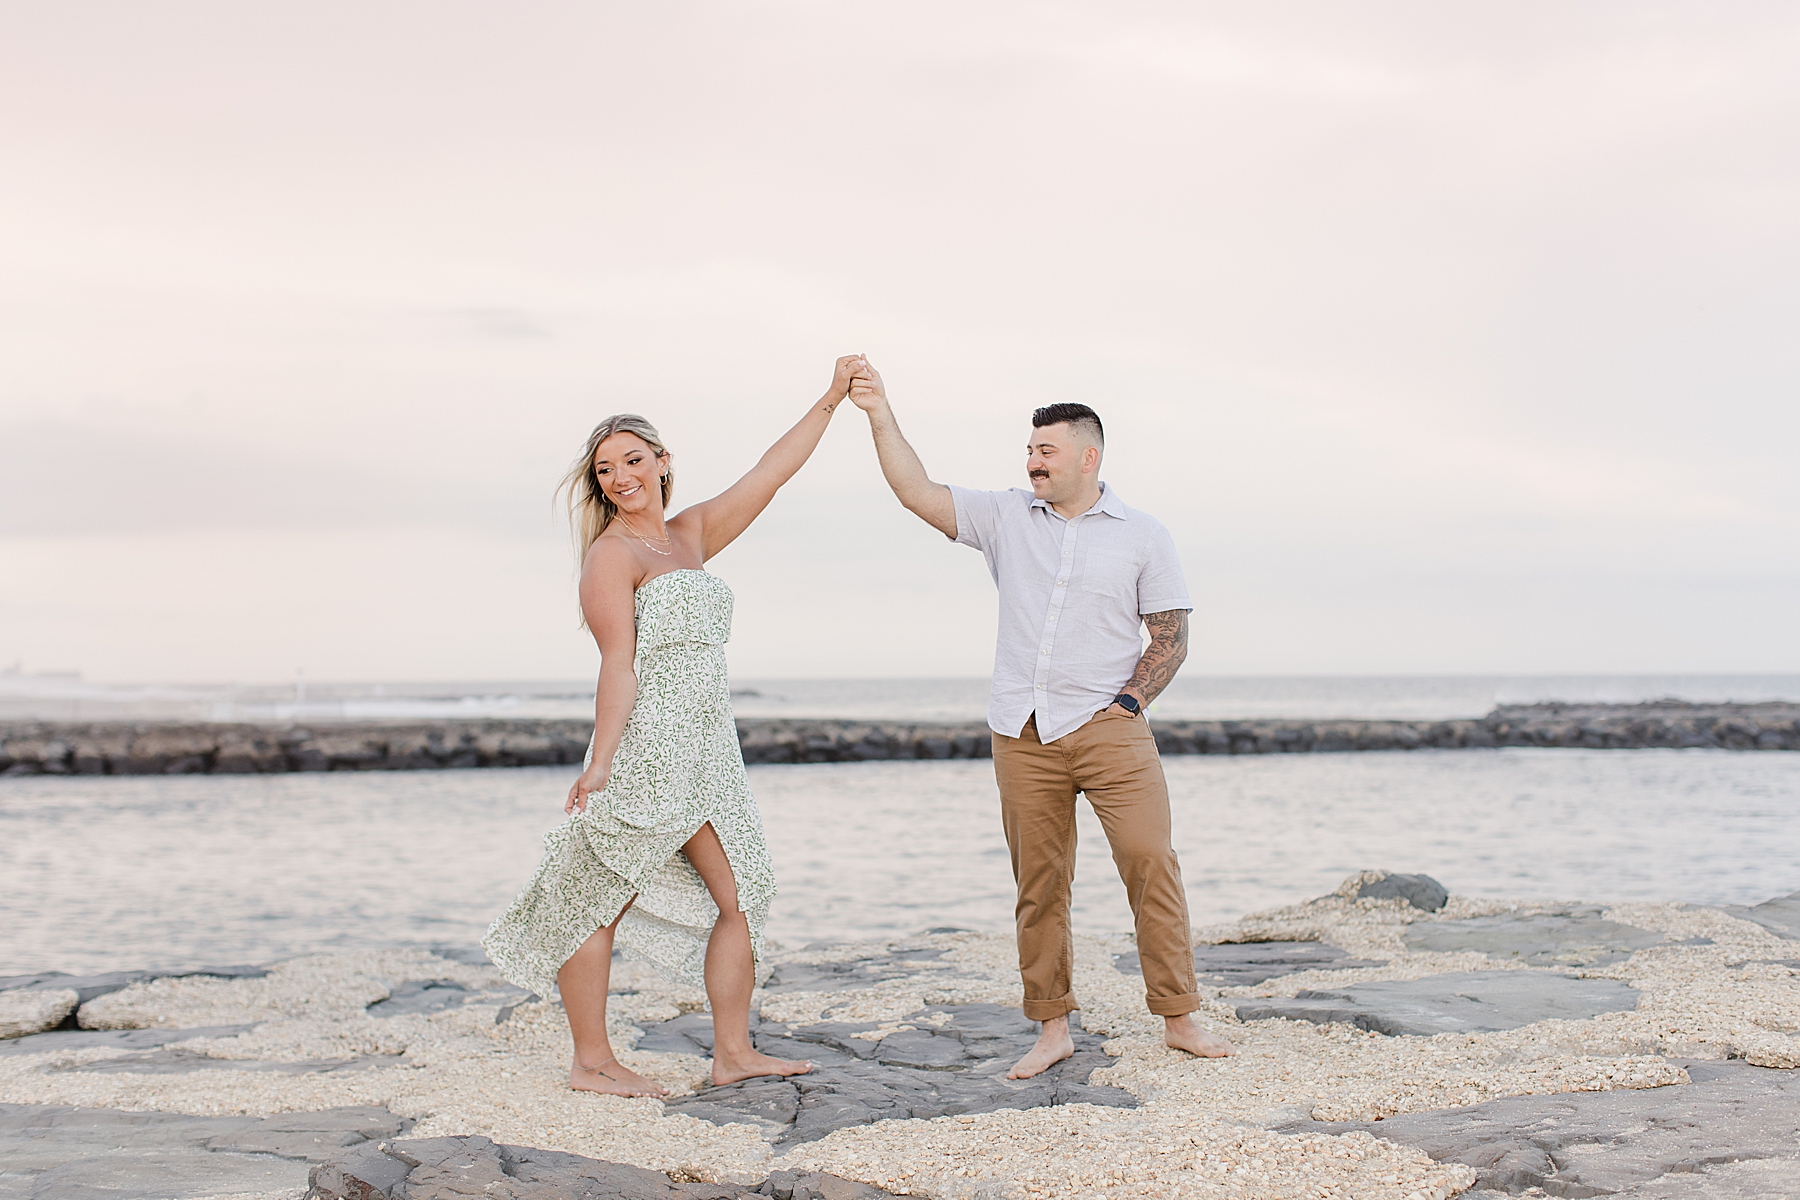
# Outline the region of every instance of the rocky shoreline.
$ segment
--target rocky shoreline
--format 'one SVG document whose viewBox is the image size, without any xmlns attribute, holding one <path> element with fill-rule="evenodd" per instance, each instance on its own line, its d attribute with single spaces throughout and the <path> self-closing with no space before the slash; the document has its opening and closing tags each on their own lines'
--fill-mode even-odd
<svg viewBox="0 0 1800 1200">
<path fill-rule="evenodd" d="M 484 720 L 299 725 L 0 722 L 0 776 L 53 775 L 241 774 L 354 770 L 409 770 L 573 764 L 582 762 L 592 725 L 580 720 Z M 1629 705 L 1503 705 L 1483 718 L 1439 721 L 1367 720 L 1151 720 L 1163 754 L 1253 754 L 1529 747 L 1609 749 L 1706 748 L 1742 751 L 1800 751 L 1800 703 L 1696 704 L 1664 701 Z M 747 718 L 737 721 L 744 758 L 750 764 L 990 758 L 989 732 L 980 722 L 955 723 Z"/>
<path fill-rule="evenodd" d="M 407 949 L 313 956 L 255 968 L 0 978 L 0 1146 L 0 1196 L 43 1199 L 462 1200 L 869 1200 L 904 1195 L 950 1200 L 1085 1200 L 1100 1196 L 1250 1200 L 1439 1200 L 1525 1194 L 1668 1200 L 1738 1200 L 1800 1193 L 1800 892 L 1747 908 L 1476 901 L 1427 877 L 1366 870 L 1325 896 L 1194 931 L 1203 1020 L 1238 1045 L 1236 1058 L 1200 1061 L 1162 1047 L 1128 937 L 1076 940 L 1077 1054 L 1044 1077 L 1010 1082 L 1003 1071 L 1034 1035 L 1021 1016 L 1011 937 L 943 929 L 882 941 L 774 949 L 753 1006 L 753 1036 L 765 1051 L 815 1060 L 811 1075 L 708 1086 L 711 1029 L 702 994 L 628 961 L 616 962 L 609 1024 L 623 1061 L 672 1089 L 668 1102 L 569 1092 L 567 1027 L 559 1007 L 505 983 L 477 951 Z"/>
</svg>

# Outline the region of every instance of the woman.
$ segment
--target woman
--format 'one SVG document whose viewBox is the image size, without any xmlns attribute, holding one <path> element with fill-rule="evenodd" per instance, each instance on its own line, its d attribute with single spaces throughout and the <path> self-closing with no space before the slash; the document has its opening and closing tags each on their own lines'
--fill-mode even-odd
<svg viewBox="0 0 1800 1200">
<path fill-rule="evenodd" d="M 748 1016 L 765 919 L 776 889 L 761 823 L 747 781 L 730 708 L 723 645 L 729 635 L 732 594 L 702 566 L 739 536 L 812 454 L 862 359 L 839 358 L 830 388 L 743 478 L 719 496 L 666 517 L 673 484 L 672 457 L 649 422 L 627 413 L 600 423 L 565 483 L 582 553 L 581 612 L 601 651 L 594 735 L 585 769 L 567 793 L 565 823 L 546 836 L 546 854 L 531 882 L 488 932 L 483 947 L 508 980 L 548 997 L 553 980 L 559 987 L 575 1044 L 570 1087 L 627 1096 L 664 1095 L 667 1089 L 617 1063 L 606 1029 L 606 998 L 615 937 L 671 975 L 704 983 L 714 1018 L 713 1083 L 807 1072 L 812 1064 L 763 1056 L 750 1043 Z"/>
</svg>

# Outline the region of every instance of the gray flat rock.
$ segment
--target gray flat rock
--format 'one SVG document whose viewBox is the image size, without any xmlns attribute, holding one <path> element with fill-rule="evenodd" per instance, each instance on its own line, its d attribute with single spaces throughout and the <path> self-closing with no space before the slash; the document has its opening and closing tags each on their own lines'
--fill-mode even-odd
<svg viewBox="0 0 1800 1200">
<path fill-rule="evenodd" d="M 917 974 L 916 963 L 938 960 L 944 952 L 940 949 L 903 949 L 854 960 L 809 962 L 791 960 L 778 963 L 763 986 L 764 991 L 833 991 L 865 988 L 886 980 Z"/>
<path fill-rule="evenodd" d="M 1269 941 L 1194 946 L 1196 978 L 1201 984 L 1222 987 L 1251 986 L 1269 979 L 1316 969 L 1344 969 L 1385 965 L 1385 960 L 1364 960 L 1353 958 L 1341 949 L 1319 942 Z M 1122 973 L 1141 974 L 1141 960 L 1136 950 L 1115 957 L 1114 966 Z"/>
<path fill-rule="evenodd" d="M 1363 884 L 1358 893 L 1356 899 L 1402 899 L 1421 911 L 1434 912 L 1442 909 L 1447 902 L 1449 894 L 1447 889 L 1432 877 L 1422 874 L 1402 874 L 1388 873 L 1382 879 Z"/>
<path fill-rule="evenodd" d="M 1293 999 L 1258 1000 L 1239 1005 L 1235 1011 L 1242 1021 L 1282 1018 L 1325 1024 L 1339 1022 L 1388 1035 L 1426 1035 L 1507 1030 L 1550 1019 L 1583 1020 L 1604 1012 L 1633 1010 L 1640 994 L 1619 980 L 1579 978 L 1547 971 L 1517 970 L 1442 974 L 1411 981 L 1387 981 L 1349 985 L 1343 988 L 1300 991 Z"/>
<path fill-rule="evenodd" d="M 1800 891 L 1789 895 L 1775 898 L 1754 906 L 1731 906 L 1724 909 L 1729 914 L 1758 924 L 1785 939 L 1800 940 Z"/>
<path fill-rule="evenodd" d="M 1679 1170 L 1617 1192 L 1603 1193 L 1618 1200 L 1792 1200 L 1800 1195 L 1800 1158 L 1754 1159 Z M 1508 1193 L 1500 1190 L 1478 1189 L 1461 1193 L 1457 1200 L 1504 1200 Z M 1583 1196 L 1593 1194 L 1574 1183 L 1570 1192 L 1554 1191 L 1533 1194 Z"/>
<path fill-rule="evenodd" d="M 497 1195 L 515 1199 L 571 1200 L 750 1200 L 819 1197 L 828 1200 L 881 1200 L 893 1194 L 876 1187 L 817 1172 L 776 1172 L 756 1185 L 679 1182 L 660 1172 L 566 1153 L 495 1143 L 480 1135 L 387 1142 L 357 1147 L 312 1170 L 310 1195 L 317 1200 L 468 1200 L 470 1196 Z"/>
<path fill-rule="evenodd" d="M 269 972 L 265 966 L 235 965 L 177 970 L 149 970 L 117 972 L 80 976 L 51 971 L 27 975 L 0 977 L 0 990 L 25 989 L 71 989 L 78 993 L 78 1003 L 84 1004 L 99 996 L 120 990 L 137 983 L 163 978 L 209 977 L 240 979 L 265 977 Z"/>
<path fill-rule="evenodd" d="M 0 1197 L 10 1200 L 169 1200 L 305 1187 L 310 1163 L 321 1162 L 351 1146 L 404 1132 L 413 1123 L 379 1108 L 343 1108 L 265 1118 L 219 1117 L 50 1106 L 0 1104 Z"/>
<path fill-rule="evenodd" d="M 305 1164 L 266 1157 L 145 1149 L 132 1154 L 97 1154 L 72 1159 L 21 1179 L 7 1175 L 0 1175 L 0 1197 L 35 1200 L 167 1200 L 277 1191 L 305 1186 L 308 1170 Z"/>
<path fill-rule="evenodd" d="M 254 1028 L 253 1024 L 179 1029 L 94 1030 L 62 1029 L 0 1041 L 0 1055 L 55 1053 L 68 1050 L 107 1047 L 129 1050 L 146 1050 L 197 1038 L 220 1038 L 234 1036 Z"/>
<path fill-rule="evenodd" d="M 1408 949 L 1443 952 L 1478 951 L 1496 959 L 1544 967 L 1569 967 L 1602 965 L 1620 961 L 1639 950 L 1663 942 L 1662 934 L 1602 919 L 1600 907 L 1576 907 L 1553 913 L 1522 915 L 1506 914 L 1456 920 L 1420 921 L 1406 926 L 1403 936 Z"/>
<path fill-rule="evenodd" d="M 400 1055 L 366 1055 L 351 1059 L 294 1061 L 290 1062 L 230 1059 L 213 1057 L 191 1050 L 175 1048 L 155 1050 L 51 1069 L 56 1072 L 114 1074 L 183 1074 L 209 1070 L 229 1070 L 294 1074 L 316 1074 L 396 1066 L 400 1060 Z"/>
<path fill-rule="evenodd" d="M 365 1011 L 373 1018 L 389 1018 L 404 1014 L 420 1014 L 440 1011 L 468 1003 L 476 994 L 462 984 L 448 980 L 412 980 L 392 987 L 388 997 L 367 1006 Z M 522 996 L 523 989 L 511 989 Z"/>
<path fill-rule="evenodd" d="M 1038 1028 L 1017 1010 L 990 1004 L 928 1007 L 908 1019 L 918 1027 L 895 1031 L 878 1040 L 854 1037 L 875 1027 L 841 1022 L 792 1027 L 760 1021 L 751 1029 L 755 1046 L 765 1054 L 813 1060 L 814 1071 L 788 1079 L 757 1078 L 667 1101 L 666 1108 L 715 1122 L 751 1124 L 778 1145 L 814 1140 L 840 1128 L 890 1119 L 922 1118 L 1073 1103 L 1136 1107 L 1137 1099 L 1122 1089 L 1086 1085 L 1091 1071 L 1112 1064 L 1100 1049 L 1102 1039 L 1071 1024 L 1077 1053 L 1033 1080 L 1006 1080 L 1005 1073 L 1034 1043 Z M 711 1055 L 712 1025 L 704 1014 L 688 1014 L 646 1029 L 636 1048 Z M 926 1023 L 932 1019 L 947 1020 L 941 1027 Z"/>
<path fill-rule="evenodd" d="M 1692 1171 L 1674 1172 L 1615 1194 L 1623 1200 L 1789 1200 L 1800 1195 L 1800 1156 L 1776 1159 L 1757 1159 L 1721 1164 L 1710 1164 Z"/>
<path fill-rule="evenodd" d="M 402 1015 L 428 1014 L 472 1004 L 494 1004 L 502 1007 L 505 1015 L 497 1015 L 497 1023 L 503 1022 L 513 1009 L 532 996 L 526 990 L 507 983 L 500 983 L 475 990 L 453 980 L 437 979 L 433 980 L 411 980 L 392 986 L 388 997 L 366 1006 L 366 1012 L 372 1017 L 384 1019 Z"/>
<path fill-rule="evenodd" d="M 1736 1063 L 1685 1063 L 1693 1083 L 1654 1089 L 1512 1097 L 1458 1109 L 1392 1116 L 1378 1122 L 1342 1123 L 1297 1122 L 1280 1128 L 1283 1133 L 1366 1131 L 1386 1140 L 1419 1147 L 1436 1160 L 1461 1162 L 1477 1169 L 1477 1190 L 1464 1195 L 1516 1194 L 1535 1187 L 1552 1196 L 1585 1197 L 1614 1194 L 1639 1200 L 1686 1200 L 1690 1197 L 1792 1197 L 1800 1193 L 1800 1073 L 1758 1068 Z"/>
</svg>

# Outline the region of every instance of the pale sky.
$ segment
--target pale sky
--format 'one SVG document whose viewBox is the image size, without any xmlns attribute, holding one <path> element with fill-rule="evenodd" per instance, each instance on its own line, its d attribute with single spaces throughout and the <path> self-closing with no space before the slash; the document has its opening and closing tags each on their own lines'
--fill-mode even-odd
<svg viewBox="0 0 1800 1200">
<path fill-rule="evenodd" d="M 822 391 L 835 355 L 867 352 L 933 477 L 974 487 L 1017 487 L 1032 407 L 1081 399 L 1107 421 L 1109 483 L 1172 528 L 1197 605 L 1192 671 L 1216 673 L 1800 671 L 1800 11 L 1785 3 L 1153 4 L 89 4 L 43 0 L 0 7 L 0 662 L 133 680 L 581 678 L 598 658 L 575 622 L 571 557 L 548 496 L 594 423 L 633 410 L 662 427 L 687 503 L 726 487 Z M 876 472 L 865 419 L 845 408 L 814 460 L 714 567 L 739 596 L 731 662 L 738 676 L 979 675 L 990 663 L 994 600 L 982 562 L 899 509 Z"/>
</svg>

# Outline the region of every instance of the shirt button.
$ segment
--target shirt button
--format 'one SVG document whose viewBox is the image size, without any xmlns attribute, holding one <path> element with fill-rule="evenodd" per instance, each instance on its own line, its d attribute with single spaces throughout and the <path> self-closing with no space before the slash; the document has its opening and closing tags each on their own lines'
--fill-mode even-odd
<svg viewBox="0 0 1800 1200">
<path fill-rule="evenodd" d="M 1036 685 L 1036 690 L 1045 690 L 1045 685 L 1040 683 Z"/>
<path fill-rule="evenodd" d="M 1061 587 L 1066 585 L 1066 579 L 1058 579 L 1056 582 L 1057 586 Z"/>
<path fill-rule="evenodd" d="M 1050 650 L 1047 648 L 1041 649 L 1041 654 L 1047 656 L 1050 654 Z"/>
</svg>

